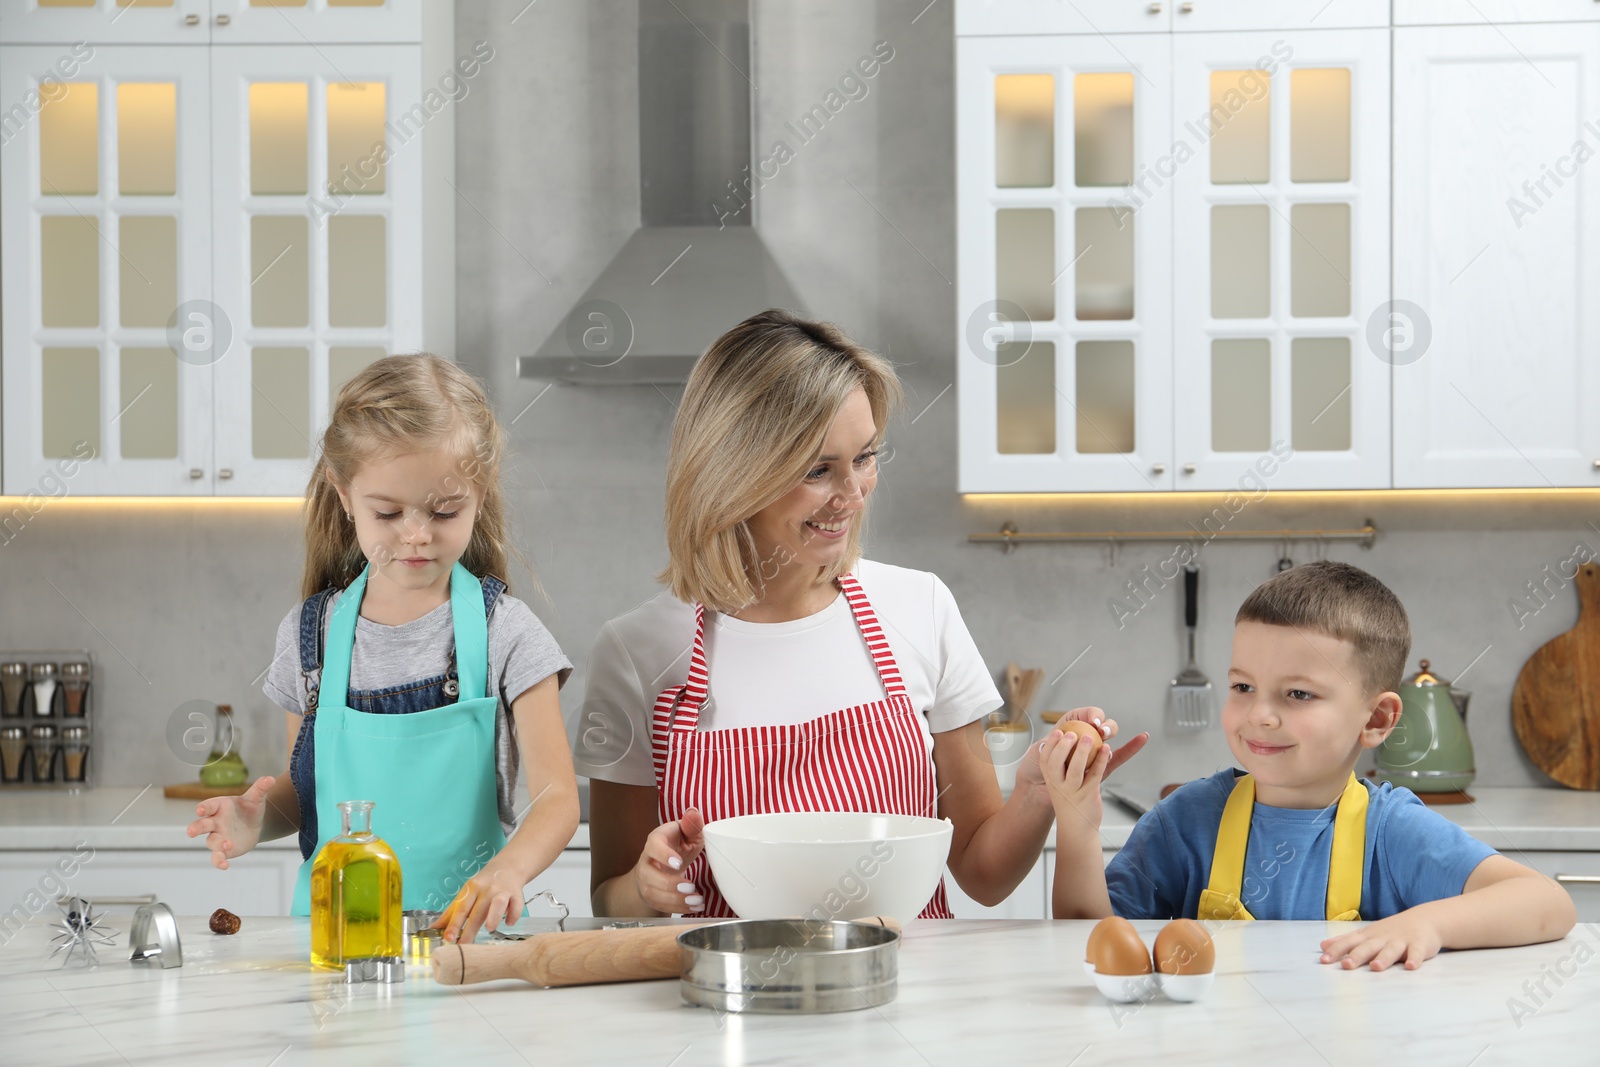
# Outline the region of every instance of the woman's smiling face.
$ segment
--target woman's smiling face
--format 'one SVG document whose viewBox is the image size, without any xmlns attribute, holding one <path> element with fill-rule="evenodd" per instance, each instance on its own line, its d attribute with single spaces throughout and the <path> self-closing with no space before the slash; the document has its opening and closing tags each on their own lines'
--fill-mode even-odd
<svg viewBox="0 0 1600 1067">
<path fill-rule="evenodd" d="M 772 579 L 779 568 L 791 563 L 808 568 L 824 568 L 835 564 L 845 553 L 853 526 L 861 521 L 862 510 L 877 481 L 876 451 L 874 445 L 879 433 L 866 392 L 858 387 L 849 395 L 834 418 L 820 452 L 800 484 L 747 520 L 759 554 L 757 579 Z"/>
</svg>

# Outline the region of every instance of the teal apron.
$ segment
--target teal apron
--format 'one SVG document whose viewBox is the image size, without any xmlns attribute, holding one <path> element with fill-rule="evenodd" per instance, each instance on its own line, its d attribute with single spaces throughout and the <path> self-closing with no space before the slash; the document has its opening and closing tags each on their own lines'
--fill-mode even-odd
<svg viewBox="0 0 1600 1067">
<path fill-rule="evenodd" d="M 365 568 L 340 597 L 330 619 L 317 706 L 307 713 L 313 715 L 318 844 L 300 867 L 291 915 L 309 916 L 311 872 L 317 853 L 341 831 L 340 800 L 374 800 L 373 831 L 393 848 L 401 864 L 404 909 L 444 910 L 460 888 L 506 844 L 498 809 L 494 747 L 498 700 L 486 694 L 488 657 L 487 624 L 481 583 L 457 562 L 449 581 L 459 687 L 459 702 L 431 710 L 405 714 L 364 713 L 345 707 L 356 624 L 369 568 Z"/>
</svg>

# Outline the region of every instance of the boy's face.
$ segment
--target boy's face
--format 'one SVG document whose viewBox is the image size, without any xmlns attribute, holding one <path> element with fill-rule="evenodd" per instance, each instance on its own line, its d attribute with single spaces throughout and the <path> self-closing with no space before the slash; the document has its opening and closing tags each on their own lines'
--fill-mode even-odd
<svg viewBox="0 0 1600 1067">
<path fill-rule="evenodd" d="M 1350 642 L 1324 634 L 1246 620 L 1236 625 L 1227 699 L 1221 716 L 1230 748 L 1237 762 L 1256 778 L 1257 798 L 1263 803 L 1287 807 L 1323 807 L 1340 795 L 1361 750 L 1379 745 L 1397 721 L 1401 702 L 1395 693 L 1368 694 Z"/>
</svg>

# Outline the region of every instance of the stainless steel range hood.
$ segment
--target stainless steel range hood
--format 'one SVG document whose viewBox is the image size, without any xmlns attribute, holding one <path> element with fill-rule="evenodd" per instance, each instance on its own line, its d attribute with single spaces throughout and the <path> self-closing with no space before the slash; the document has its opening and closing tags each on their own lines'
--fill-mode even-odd
<svg viewBox="0 0 1600 1067">
<path fill-rule="evenodd" d="M 751 222 L 752 114 L 749 17 L 747 0 L 639 0 L 639 124 L 641 225 L 534 354 L 519 358 L 519 377 L 585 384 L 682 384 L 695 360 L 718 335 L 747 316 L 773 306 L 800 310 L 798 299 Z"/>
</svg>

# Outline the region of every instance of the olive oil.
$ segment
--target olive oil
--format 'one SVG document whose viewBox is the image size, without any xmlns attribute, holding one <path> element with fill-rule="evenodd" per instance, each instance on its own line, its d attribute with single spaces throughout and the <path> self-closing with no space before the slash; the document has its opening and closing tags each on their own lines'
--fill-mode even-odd
<svg viewBox="0 0 1600 1067">
<path fill-rule="evenodd" d="M 403 955 L 401 866 L 392 849 L 372 832 L 370 824 L 373 801 L 345 801 L 339 803 L 343 831 L 320 850 L 314 862 L 311 879 L 311 962 L 318 967 L 342 969 L 347 961 L 373 957 L 399 957 Z"/>
</svg>

